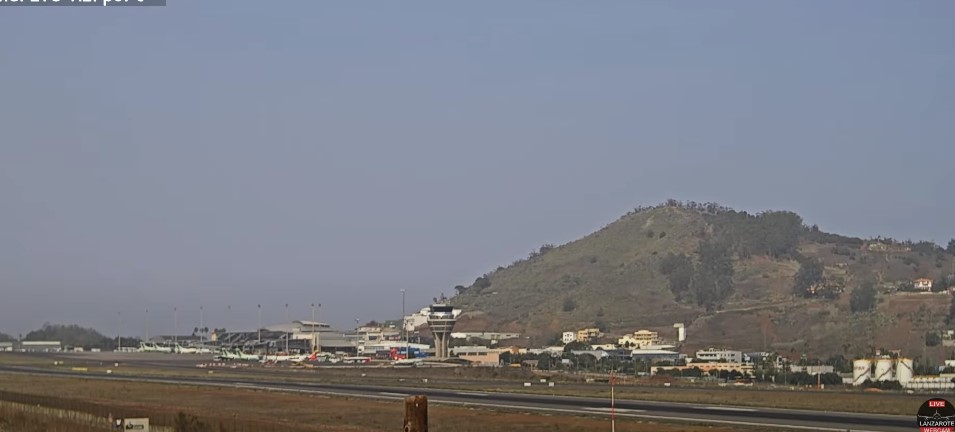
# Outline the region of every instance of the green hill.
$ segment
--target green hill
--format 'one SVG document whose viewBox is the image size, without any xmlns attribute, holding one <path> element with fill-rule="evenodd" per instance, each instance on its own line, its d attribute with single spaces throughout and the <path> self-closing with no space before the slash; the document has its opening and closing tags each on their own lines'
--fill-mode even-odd
<svg viewBox="0 0 955 432">
<path fill-rule="evenodd" d="M 792 212 L 766 212 L 754 215 L 711 204 L 670 202 L 651 208 L 639 208 L 587 237 L 559 246 L 545 245 L 526 258 L 481 276 L 471 286 L 457 286 L 453 303 L 466 311 L 456 327 L 460 331 L 489 329 L 524 332 L 533 344 L 551 343 L 561 331 L 596 326 L 614 336 L 649 327 L 673 340 L 672 323 L 683 322 L 688 328 L 685 349 L 715 346 L 821 355 L 864 353 L 880 347 L 941 355 L 941 347 L 925 347 L 925 333 L 943 331 L 951 301 L 950 295 L 906 293 L 915 278 L 930 278 L 941 288 L 955 284 L 946 279 L 955 265 L 955 243 L 947 251 L 929 242 L 900 242 L 890 239 L 865 240 L 821 232 Z"/>
<path fill-rule="evenodd" d="M 103 335 L 94 329 L 81 327 L 77 325 L 62 325 L 45 323 L 40 329 L 29 332 L 24 338 L 25 341 L 59 341 L 65 346 L 75 346 L 89 348 L 112 349 L 116 344 L 114 340 Z"/>
</svg>

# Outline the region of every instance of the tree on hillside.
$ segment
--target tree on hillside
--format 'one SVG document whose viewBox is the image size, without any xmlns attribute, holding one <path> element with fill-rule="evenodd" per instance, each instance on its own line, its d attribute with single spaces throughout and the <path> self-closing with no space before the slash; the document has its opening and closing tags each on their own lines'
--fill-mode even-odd
<svg viewBox="0 0 955 432">
<path fill-rule="evenodd" d="M 576 309 L 576 303 L 574 299 L 570 297 L 566 297 L 563 302 L 563 304 L 562 308 L 564 312 L 570 312 Z"/>
<path fill-rule="evenodd" d="M 945 324 L 948 325 L 955 324 L 955 296 L 952 296 L 948 313 L 945 319 Z"/>
<path fill-rule="evenodd" d="M 13 342 L 17 340 L 12 336 L 1 332 L 0 332 L 0 342 Z"/>
<path fill-rule="evenodd" d="M 730 248 L 724 243 L 713 241 L 703 241 L 699 247 L 699 262 L 691 284 L 693 293 L 699 306 L 703 306 L 710 311 L 721 308 L 725 301 L 732 294 L 734 269 Z"/>
<path fill-rule="evenodd" d="M 866 281 L 859 287 L 854 290 L 853 291 L 850 297 L 850 308 L 854 313 L 871 311 L 875 307 L 876 303 L 876 289 L 872 281 Z"/>
<path fill-rule="evenodd" d="M 669 283 L 669 287 L 678 302 L 685 298 L 689 290 L 695 269 L 691 258 L 684 254 L 678 254 L 670 253 L 660 262 L 660 270 L 663 275 L 667 277 Z"/>
<path fill-rule="evenodd" d="M 770 256 L 777 257 L 789 255 L 796 251 L 800 235 L 803 230 L 803 220 L 798 214 L 786 211 L 778 211 L 774 212 L 768 212 L 760 214 L 758 218 L 764 232 L 764 247 Z"/>
<path fill-rule="evenodd" d="M 824 266 L 822 262 L 817 259 L 810 258 L 801 260 L 799 269 L 794 276 L 794 293 L 799 296 L 804 297 L 809 297 L 813 295 L 811 288 L 815 285 L 820 284 L 824 279 Z"/>
<path fill-rule="evenodd" d="M 951 254 L 955 255 L 955 239 L 951 239 L 948 243 L 946 250 L 949 254 Z"/>
<path fill-rule="evenodd" d="M 591 349 L 590 345 L 577 341 L 572 342 L 568 343 L 564 346 L 564 353 L 568 353 L 572 351 L 585 351 Z"/>
</svg>

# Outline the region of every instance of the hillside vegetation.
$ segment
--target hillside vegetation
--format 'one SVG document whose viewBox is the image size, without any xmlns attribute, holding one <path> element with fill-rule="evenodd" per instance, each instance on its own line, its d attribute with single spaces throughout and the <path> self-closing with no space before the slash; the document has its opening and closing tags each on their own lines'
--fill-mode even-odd
<svg viewBox="0 0 955 432">
<path fill-rule="evenodd" d="M 59 341 L 65 346 L 72 346 L 90 348 L 110 349 L 114 347 L 116 343 L 114 340 L 101 334 L 92 328 L 86 328 L 75 325 L 65 325 L 45 323 L 40 329 L 29 332 L 24 338 L 25 341 Z"/>
<path fill-rule="evenodd" d="M 560 331 L 596 326 L 613 335 L 649 327 L 672 339 L 674 322 L 688 325 L 687 348 L 718 346 L 820 355 L 866 353 L 880 347 L 941 355 L 939 344 L 924 345 L 927 335 L 946 328 L 952 296 L 912 293 L 914 278 L 931 278 L 937 291 L 955 284 L 950 275 L 955 265 L 955 240 L 945 249 L 929 242 L 902 242 L 886 238 L 866 240 L 827 233 L 806 224 L 798 214 L 782 211 L 748 214 L 714 204 L 683 203 L 672 200 L 653 208 L 639 208 L 590 235 L 562 246 L 544 245 L 524 259 L 480 276 L 471 286 L 457 286 L 453 303 L 467 311 L 456 327 L 460 330 L 492 329 L 524 332 L 536 344 L 553 342 Z"/>
</svg>

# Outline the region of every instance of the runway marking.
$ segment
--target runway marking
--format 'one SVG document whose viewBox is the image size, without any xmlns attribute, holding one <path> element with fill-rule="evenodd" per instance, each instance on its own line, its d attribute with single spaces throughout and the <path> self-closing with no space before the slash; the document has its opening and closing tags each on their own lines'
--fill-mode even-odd
<svg viewBox="0 0 955 432">
<path fill-rule="evenodd" d="M 400 393 L 382 392 L 378 392 L 379 395 L 393 397 L 404 397 L 408 395 Z"/>
<path fill-rule="evenodd" d="M 458 395 L 471 396 L 485 397 L 489 395 L 487 393 L 469 392 L 457 392 Z"/>
<path fill-rule="evenodd" d="M 609 413 L 613 411 L 619 414 L 622 413 L 629 413 L 646 412 L 646 410 L 632 409 L 617 408 L 601 407 L 586 407 L 582 408 L 589 411 L 604 412 Z"/>
<path fill-rule="evenodd" d="M 759 410 L 755 409 L 749 408 L 729 407 L 710 406 L 708 407 L 698 407 L 695 409 L 706 410 L 728 411 L 735 412 L 755 412 Z"/>
</svg>

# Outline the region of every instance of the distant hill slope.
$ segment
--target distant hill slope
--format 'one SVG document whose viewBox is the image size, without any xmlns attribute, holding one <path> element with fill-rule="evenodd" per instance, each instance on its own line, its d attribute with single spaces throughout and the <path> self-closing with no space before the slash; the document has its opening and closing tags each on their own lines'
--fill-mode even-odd
<svg viewBox="0 0 955 432">
<path fill-rule="evenodd" d="M 74 346 L 90 348 L 94 348 L 109 349 L 115 346 L 114 340 L 103 335 L 91 328 L 86 328 L 75 325 L 62 325 L 45 323 L 40 329 L 29 332 L 24 338 L 24 341 L 59 341 L 65 346 Z"/>
<path fill-rule="evenodd" d="M 527 258 L 486 274 L 467 287 L 459 286 L 452 302 L 466 311 L 457 328 L 461 330 L 494 329 L 527 333 L 534 344 L 551 343 L 561 331 L 596 326 L 616 335 L 646 327 L 670 337 L 673 323 L 682 322 L 688 326 L 687 349 L 718 346 L 819 355 L 865 353 L 879 347 L 923 352 L 925 332 L 943 330 L 951 298 L 944 294 L 911 294 L 895 292 L 908 289 L 917 277 L 954 285 L 944 278 L 953 271 L 955 256 L 932 243 L 899 242 L 889 239 L 865 240 L 831 234 L 806 226 L 798 215 L 790 212 L 769 212 L 753 215 L 712 204 L 680 203 L 672 200 L 663 205 L 635 210 L 591 235 L 561 246 L 546 245 Z M 872 311 L 864 294 L 868 289 L 877 293 Z M 938 348 L 929 347 L 925 354 L 940 353 Z"/>
</svg>

